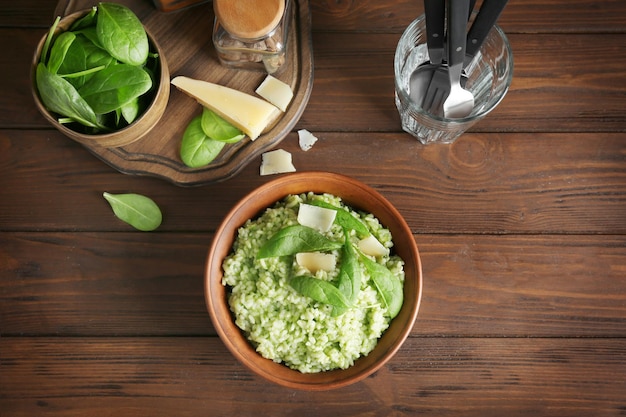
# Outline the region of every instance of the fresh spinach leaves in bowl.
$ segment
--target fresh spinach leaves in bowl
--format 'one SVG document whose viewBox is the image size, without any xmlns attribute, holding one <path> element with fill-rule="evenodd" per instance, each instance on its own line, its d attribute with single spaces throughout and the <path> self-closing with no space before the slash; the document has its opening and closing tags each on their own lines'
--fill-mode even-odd
<svg viewBox="0 0 626 417">
<path fill-rule="evenodd" d="M 72 23 L 68 30 L 56 34 L 60 18 L 56 19 L 46 38 L 36 67 L 35 78 L 38 95 L 46 110 L 58 114 L 56 121 L 77 131 L 88 134 L 99 134 L 120 130 L 134 122 L 150 106 L 155 90 L 155 79 L 159 64 L 159 55 L 151 51 L 147 33 L 138 17 L 128 7 L 113 3 L 100 3 L 81 18 Z"/>
</svg>

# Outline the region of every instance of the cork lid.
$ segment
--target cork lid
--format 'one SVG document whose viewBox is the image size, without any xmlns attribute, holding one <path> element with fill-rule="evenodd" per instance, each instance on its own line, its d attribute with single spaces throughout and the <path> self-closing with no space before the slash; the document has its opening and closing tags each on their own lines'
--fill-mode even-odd
<svg viewBox="0 0 626 417">
<path fill-rule="evenodd" d="M 214 8 L 216 16 L 225 30 L 235 37 L 250 39 L 260 38 L 269 33 L 278 25 L 284 12 L 285 4 L 285 0 L 213 0 L 214 4 Z"/>
</svg>

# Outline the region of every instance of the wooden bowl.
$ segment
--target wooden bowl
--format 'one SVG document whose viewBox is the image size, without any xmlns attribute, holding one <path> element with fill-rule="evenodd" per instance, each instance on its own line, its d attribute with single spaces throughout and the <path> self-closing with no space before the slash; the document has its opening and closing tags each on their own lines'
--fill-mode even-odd
<svg viewBox="0 0 626 417">
<path fill-rule="evenodd" d="M 41 52 L 48 33 L 43 36 L 38 45 L 34 54 L 31 69 L 31 88 L 35 103 L 42 115 L 58 130 L 73 140 L 90 146 L 111 147 L 125 146 L 142 138 L 155 126 L 162 116 L 168 103 L 170 90 L 170 76 L 168 66 L 162 50 L 150 32 L 146 29 L 151 51 L 158 53 L 159 59 L 159 71 L 156 75 L 158 86 L 147 94 L 152 94 L 152 101 L 140 116 L 131 124 L 117 131 L 99 134 L 88 134 L 71 128 L 67 125 L 62 124 L 57 121 L 57 114 L 47 110 L 40 99 L 35 78 L 37 64 L 39 63 Z M 75 12 L 62 18 L 57 26 L 55 35 L 67 30 L 74 22 L 88 13 L 92 9 L 88 9 Z"/>
<path fill-rule="evenodd" d="M 403 218 L 393 205 L 374 189 L 354 179 L 337 174 L 320 172 L 305 172 L 286 175 L 265 184 L 250 193 L 231 209 L 216 232 L 208 254 L 205 273 L 205 298 L 208 311 L 218 335 L 229 350 L 237 359 L 252 371 L 270 381 L 286 387 L 312 391 L 335 389 L 360 381 L 380 368 L 393 357 L 410 333 L 418 312 L 422 290 L 422 273 L 419 253 L 411 231 Z M 351 207 L 372 213 L 391 231 L 394 242 L 394 252 L 405 261 L 404 302 L 401 311 L 393 320 L 373 351 L 357 360 L 354 365 L 344 370 L 335 370 L 317 373 L 302 373 L 265 358 L 258 354 L 235 323 L 227 302 L 227 290 L 222 284 L 222 262 L 230 252 L 239 227 L 249 219 L 257 217 L 265 209 L 290 194 L 298 194 L 307 192 L 326 193 L 341 197 Z"/>
</svg>

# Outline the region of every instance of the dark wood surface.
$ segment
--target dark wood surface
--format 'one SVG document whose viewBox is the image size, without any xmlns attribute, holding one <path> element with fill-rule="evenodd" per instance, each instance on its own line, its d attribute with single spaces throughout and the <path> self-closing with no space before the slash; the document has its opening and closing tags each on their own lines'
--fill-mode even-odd
<svg viewBox="0 0 626 417">
<path fill-rule="evenodd" d="M 230 207 L 250 190 L 272 178 L 258 176 L 260 157 L 229 181 L 193 188 L 178 187 L 160 179 L 122 175 L 49 126 L 37 111 L 30 94 L 29 65 L 36 44 L 52 22 L 56 0 L 2 1 L 0 8 L 0 282 L 0 416 L 410 416 L 618 416 L 626 414 L 626 115 L 626 3 L 621 0 L 511 0 L 500 20 L 514 50 L 515 72 L 510 92 L 496 110 L 452 145 L 422 145 L 401 130 L 393 99 L 393 55 L 400 33 L 423 9 L 420 1 L 396 0 L 311 1 L 315 74 L 310 101 L 297 125 L 279 146 L 291 152 L 298 171 L 327 170 L 352 176 L 380 190 L 406 218 L 420 249 L 424 272 L 424 292 L 419 315 L 408 341 L 383 369 L 360 383 L 334 391 L 310 393 L 289 390 L 264 382 L 238 363 L 218 339 L 205 309 L 202 288 L 204 262 L 214 231 Z M 155 233 L 136 232 L 115 218 L 102 196 L 102 192 L 138 192 L 152 197 L 164 211 L 164 223 Z M 307 128 L 321 140 L 307 153 L 298 150 L 296 129 Z"/>
</svg>

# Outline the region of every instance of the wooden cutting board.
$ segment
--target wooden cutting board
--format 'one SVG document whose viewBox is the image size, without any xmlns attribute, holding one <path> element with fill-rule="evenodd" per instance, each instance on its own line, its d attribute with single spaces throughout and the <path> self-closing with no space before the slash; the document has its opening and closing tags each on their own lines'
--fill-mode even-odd
<svg viewBox="0 0 626 417">
<path fill-rule="evenodd" d="M 201 114 L 201 107 L 197 102 L 175 88 L 171 89 L 169 101 L 162 119 L 144 138 L 129 145 L 117 148 L 106 148 L 84 145 L 96 156 L 122 173 L 133 175 L 146 175 L 159 177 L 181 186 L 196 186 L 229 179 L 262 153 L 274 148 L 290 133 L 302 114 L 309 100 L 313 81 L 313 59 L 309 0 L 293 0 L 295 19 L 289 30 L 287 61 L 284 67 L 275 77 L 289 84 L 294 92 L 294 98 L 288 109 L 270 129 L 254 141 L 247 138 L 238 143 L 227 145 L 216 159 L 208 166 L 194 169 L 184 165 L 179 156 L 180 144 L 184 130 L 193 117 Z M 197 4 L 187 8 L 170 13 L 161 12 L 152 4 L 143 0 L 117 0 L 133 10 L 162 47 L 169 67 L 171 77 L 182 75 L 220 84 L 252 94 L 265 77 L 266 73 L 229 68 L 220 64 L 211 40 L 214 20 L 213 4 L 209 2 Z M 56 9 L 55 14 L 63 16 L 78 10 L 89 8 L 99 2 L 92 0 L 61 0 Z"/>
</svg>

